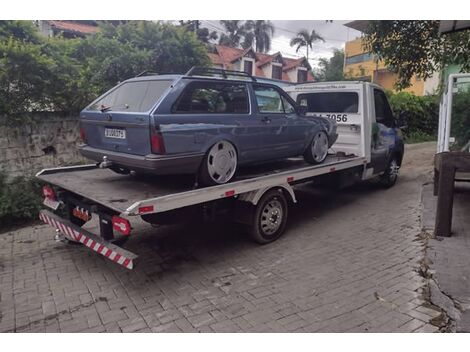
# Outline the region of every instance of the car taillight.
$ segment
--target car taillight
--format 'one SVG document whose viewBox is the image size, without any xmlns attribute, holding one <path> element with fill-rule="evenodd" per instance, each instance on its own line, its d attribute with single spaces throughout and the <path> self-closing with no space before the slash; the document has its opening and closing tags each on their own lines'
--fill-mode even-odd
<svg viewBox="0 0 470 352">
<path fill-rule="evenodd" d="M 82 127 L 80 127 L 80 138 L 83 143 L 86 143 L 86 133 L 84 128 Z"/>
<path fill-rule="evenodd" d="M 152 153 L 157 154 L 165 154 L 165 147 L 163 137 L 160 130 L 159 130 L 158 126 L 156 127 L 151 127 L 151 136 L 150 134 L 151 149 Z"/>
<path fill-rule="evenodd" d="M 113 229 L 120 233 L 124 235 L 130 235 L 131 230 L 131 226 L 129 221 L 126 219 L 122 218 L 118 216 L 113 216 L 112 219 L 112 223 Z"/>
<path fill-rule="evenodd" d="M 51 186 L 45 185 L 42 189 L 43 195 L 44 197 L 49 199 L 52 200 L 56 200 L 56 195 L 54 191 Z"/>
</svg>

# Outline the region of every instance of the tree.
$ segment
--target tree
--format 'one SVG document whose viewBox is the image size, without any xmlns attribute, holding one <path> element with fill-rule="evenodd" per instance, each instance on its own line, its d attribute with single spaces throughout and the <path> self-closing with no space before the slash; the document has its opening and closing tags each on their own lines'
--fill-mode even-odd
<svg viewBox="0 0 470 352">
<path fill-rule="evenodd" d="M 461 71 L 470 71 L 470 31 L 465 31 L 447 34 L 439 34 L 439 21 L 408 21 L 394 20 L 392 21 L 370 21 L 363 38 L 364 48 L 376 55 L 378 59 L 383 60 L 388 69 L 397 74 L 396 88 L 401 89 L 409 87 L 411 78 L 416 75 L 424 79 L 431 77 L 434 72 L 439 72 L 448 64 L 454 64 L 461 65 Z"/>
<path fill-rule="evenodd" d="M 50 38 L 39 36 L 32 25 L 31 21 L 0 21 L 0 112 L 9 114 L 27 111 L 55 110 L 59 111 L 76 112 L 99 95 L 119 82 L 132 77 L 145 70 L 161 73 L 175 72 L 180 73 L 186 72 L 192 66 L 206 66 L 210 64 L 205 45 L 197 39 L 196 34 L 179 27 L 164 23 L 158 23 L 147 21 L 131 21 L 119 24 L 109 23 L 100 23 L 100 33 L 84 38 L 66 39 L 60 37 Z"/>
<path fill-rule="evenodd" d="M 201 41 L 207 44 L 211 41 L 214 41 L 218 39 L 218 35 L 216 31 L 209 31 L 209 29 L 205 27 L 201 27 L 200 21 L 198 20 L 192 20 L 188 21 L 180 20 L 180 26 L 181 26 L 187 30 L 196 33 L 197 38 Z"/>
<path fill-rule="evenodd" d="M 323 37 L 322 37 L 317 33 L 313 29 L 310 34 L 306 29 L 305 29 L 298 32 L 297 36 L 291 39 L 290 44 L 291 47 L 297 46 L 296 51 L 297 53 L 301 48 L 305 47 L 307 51 L 307 55 L 306 56 L 308 61 L 309 55 L 309 48 L 313 50 L 313 43 L 317 41 L 325 41 Z"/>
<path fill-rule="evenodd" d="M 220 23 L 224 27 L 227 34 L 225 33 L 222 34 L 219 39 L 219 44 L 232 47 L 239 47 L 242 39 L 246 34 L 245 26 L 241 22 L 243 21 L 237 20 L 221 20 Z"/>
<path fill-rule="evenodd" d="M 255 51 L 259 52 L 268 52 L 271 48 L 271 39 L 274 33 L 274 27 L 270 21 L 260 20 L 249 20 L 244 24 L 245 32 L 244 41 L 242 45 L 245 48 L 252 47 L 254 42 Z"/>
<path fill-rule="evenodd" d="M 334 49 L 334 55 L 330 58 L 319 58 L 319 64 L 320 68 L 315 75 L 317 80 L 322 81 L 339 81 L 344 80 L 343 68 L 344 64 L 344 51 L 339 49 Z"/>
</svg>

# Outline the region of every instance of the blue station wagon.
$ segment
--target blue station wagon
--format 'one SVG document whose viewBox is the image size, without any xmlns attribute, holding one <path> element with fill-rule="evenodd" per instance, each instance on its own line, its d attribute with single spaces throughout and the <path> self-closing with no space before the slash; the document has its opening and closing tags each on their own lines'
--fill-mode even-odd
<svg viewBox="0 0 470 352">
<path fill-rule="evenodd" d="M 288 94 L 275 84 L 260 82 L 245 73 L 223 70 L 194 68 L 185 75 L 164 75 L 142 76 L 124 81 L 94 101 L 80 113 L 80 132 L 84 144 L 79 147 L 82 155 L 99 162 L 119 173 L 140 172 L 156 174 L 197 174 L 199 183 L 206 185 L 222 184 L 231 180 L 240 166 L 303 155 L 306 161 L 313 164 L 323 162 L 336 138 L 336 123 L 327 118 L 307 116 Z"/>
</svg>

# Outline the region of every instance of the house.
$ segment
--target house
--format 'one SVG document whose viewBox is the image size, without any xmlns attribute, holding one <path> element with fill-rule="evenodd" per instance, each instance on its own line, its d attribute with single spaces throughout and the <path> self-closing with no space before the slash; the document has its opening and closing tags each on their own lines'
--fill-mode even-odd
<svg viewBox="0 0 470 352">
<path fill-rule="evenodd" d="M 243 71 L 257 77 L 281 80 L 288 82 L 303 83 L 301 82 L 313 81 L 313 76 L 311 72 L 311 67 L 306 58 L 304 57 L 296 59 L 283 57 L 280 52 L 273 54 L 268 54 L 256 52 L 252 48 L 244 49 L 234 48 L 220 45 L 216 45 L 211 53 L 208 54 L 214 68 L 221 68 L 230 70 Z"/>
<path fill-rule="evenodd" d="M 40 32 L 44 35 L 49 37 L 53 37 L 59 35 L 63 35 L 63 37 L 68 38 L 84 37 L 98 32 L 99 30 L 98 25 L 96 21 L 79 21 L 57 20 L 39 20 L 35 22 Z"/>
<path fill-rule="evenodd" d="M 397 80 L 397 75 L 389 70 L 385 65 L 383 61 L 379 60 L 371 53 L 364 50 L 362 38 L 360 37 L 345 43 L 345 59 L 343 71 L 346 77 L 376 83 L 388 90 L 395 91 L 394 86 Z M 412 77 L 410 82 L 411 86 L 403 90 L 420 96 L 428 94 L 433 94 L 437 89 L 439 82 L 439 76 L 438 74 L 426 80 L 416 76 Z M 346 23 L 345 26 L 362 32 L 365 30 L 368 21 L 362 20 Z"/>
</svg>

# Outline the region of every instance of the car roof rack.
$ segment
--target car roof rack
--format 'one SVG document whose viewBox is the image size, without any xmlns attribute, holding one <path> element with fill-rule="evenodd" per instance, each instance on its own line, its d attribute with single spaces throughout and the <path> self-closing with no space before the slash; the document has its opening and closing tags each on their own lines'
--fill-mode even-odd
<svg viewBox="0 0 470 352">
<path fill-rule="evenodd" d="M 158 73 L 147 70 L 145 70 L 135 76 L 136 77 L 138 77 L 150 75 L 158 75 Z"/>
<path fill-rule="evenodd" d="M 251 80 L 256 82 L 257 81 L 255 77 L 246 72 L 242 71 L 229 70 L 216 68 L 210 68 L 204 67 L 194 66 L 184 75 L 188 76 L 203 75 L 207 75 L 216 74 L 220 75 L 226 79 L 230 76 L 250 78 Z"/>
</svg>

